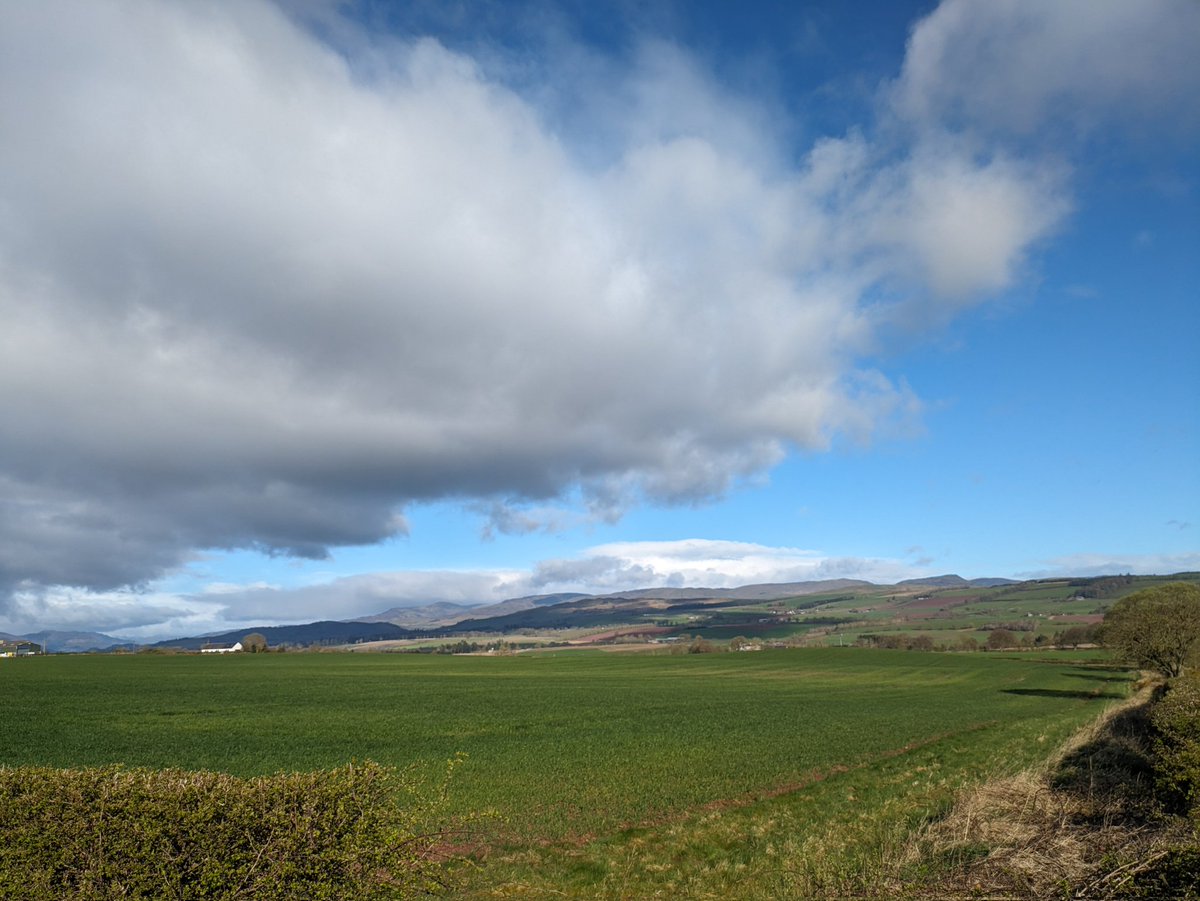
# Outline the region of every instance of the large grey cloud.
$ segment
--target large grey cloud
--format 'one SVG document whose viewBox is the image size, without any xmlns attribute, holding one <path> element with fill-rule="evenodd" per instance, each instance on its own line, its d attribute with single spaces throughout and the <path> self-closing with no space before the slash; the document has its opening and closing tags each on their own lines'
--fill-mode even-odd
<svg viewBox="0 0 1200 901">
<path fill-rule="evenodd" d="M 58 584 L 104 590 L 151 581 L 201 549 L 247 547 L 305 557 L 403 532 L 406 503 L 446 497 L 487 505 L 578 496 L 595 515 L 613 516 L 628 502 L 700 500 L 774 464 L 789 447 L 823 448 L 836 431 L 863 436 L 919 405 L 904 389 L 859 364 L 885 322 L 932 322 L 1012 282 L 1031 246 L 1053 230 L 1068 206 L 1059 169 L 927 129 L 905 146 L 834 137 L 794 159 L 753 101 L 728 95 L 680 49 L 650 44 L 609 92 L 603 153 L 555 132 L 535 102 L 432 40 L 378 43 L 354 34 L 352 61 L 261 0 L 82 2 L 0 4 L 0 531 L 0 595 Z M 903 106 L 928 119 L 938 107 L 936 58 L 903 74 Z"/>
<path fill-rule="evenodd" d="M 1164 139 L 1163 128 L 1191 130 L 1200 125 L 1200 109 L 1190 100 L 1200 88 L 1200 69 L 1195 60 L 1200 42 L 1200 12 L 1193 0 L 1144 0 L 1135 4 L 1118 0 L 1057 0 L 1047 3 L 1024 0 L 998 0 L 982 4 L 966 0 L 945 0 L 913 33 L 897 90 L 897 105 L 908 117 L 938 126 L 1026 134 L 1052 129 L 1061 140 L 1063 129 L 1081 137 L 1103 126 L 1133 127 L 1124 137 L 1134 138 L 1148 122 L 1154 124 L 1154 142 Z"/>
</svg>

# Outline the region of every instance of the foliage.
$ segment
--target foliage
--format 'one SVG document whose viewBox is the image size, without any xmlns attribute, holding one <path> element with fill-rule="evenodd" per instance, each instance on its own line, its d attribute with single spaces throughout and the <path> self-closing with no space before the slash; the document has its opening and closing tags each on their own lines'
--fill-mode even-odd
<svg viewBox="0 0 1200 901">
<path fill-rule="evenodd" d="M 244 652 L 253 653 L 264 652 L 268 650 L 268 644 L 266 639 L 260 632 L 255 632 L 247 635 L 241 639 L 242 648 Z"/>
<path fill-rule="evenodd" d="M 1020 642 L 1012 631 L 1004 628 L 998 628 L 989 632 L 986 643 L 988 650 L 996 650 L 1010 648 L 1018 646 Z"/>
<path fill-rule="evenodd" d="M 1071 580 L 1069 584 L 1074 587 L 1078 587 L 1077 596 L 1085 598 L 1100 598 L 1111 597 L 1130 585 L 1134 584 L 1134 577 L 1128 574 L 1123 575 Z"/>
<path fill-rule="evenodd" d="M 1200 815 L 1200 675 L 1189 673 L 1172 680 L 1164 697 L 1155 707 L 1152 720 L 1156 733 L 1155 745 L 1158 756 L 1158 786 L 1171 801 Z"/>
<path fill-rule="evenodd" d="M 1144 862 L 1134 861 L 1133 874 L 1117 896 L 1122 901 L 1161 901 L 1166 898 L 1175 901 L 1198 901 L 1200 897 L 1200 843 L 1185 840 L 1172 847 L 1165 848 L 1152 855 L 1145 855 L 1151 859 Z"/>
<path fill-rule="evenodd" d="M 1154 670 L 1169 678 L 1178 676 L 1186 665 L 1200 654 L 1200 588 L 1194 584 L 1177 582 L 1139 591 L 1118 601 L 1106 614 L 1102 634 L 1103 641 L 1131 663 Z"/>
<path fill-rule="evenodd" d="M 119 767 L 62 770 L 36 767 L 0 768 L 0 896 L 33 899 L 158 897 L 286 899 L 376 898 L 436 889 L 444 884 L 446 867 L 436 852 L 444 839 L 434 824 L 444 803 L 444 791 L 423 792 L 411 776 L 370 763 L 331 770 L 240 779 L 221 773 Z"/>
<path fill-rule="evenodd" d="M 1055 632 L 1052 638 L 1054 646 L 1060 648 L 1077 648 L 1081 645 L 1095 643 L 1099 639 L 1100 631 L 1100 624 L 1090 624 L 1088 625 L 1074 625 L 1060 632 Z"/>
<path fill-rule="evenodd" d="M 863 633 L 859 638 L 859 645 L 884 649 L 930 651 L 935 650 L 936 646 L 931 636 L 924 634 L 913 636 L 906 633 Z"/>
<path fill-rule="evenodd" d="M 687 653 L 692 654 L 703 654 L 716 653 L 724 649 L 709 640 L 697 637 L 687 646 Z"/>
</svg>

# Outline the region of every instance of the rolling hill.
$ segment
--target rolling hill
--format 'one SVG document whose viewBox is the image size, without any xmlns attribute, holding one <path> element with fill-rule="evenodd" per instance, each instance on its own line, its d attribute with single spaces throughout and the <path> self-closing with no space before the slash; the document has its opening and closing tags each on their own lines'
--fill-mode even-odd
<svg viewBox="0 0 1200 901">
<path fill-rule="evenodd" d="M 1043 644 L 1070 627 L 1096 624 L 1113 601 L 1138 589 L 1177 580 L 1200 581 L 1200 573 L 1181 573 L 1168 576 L 1116 576 L 1041 579 L 1021 582 L 1005 579 L 964 579 L 952 574 L 885 585 L 846 579 L 741 586 L 727 589 L 665 587 L 601 595 L 567 593 L 523 597 L 488 605 L 432 604 L 414 608 L 395 608 L 353 621 L 326 620 L 298 625 L 266 625 L 160 642 L 153 647 L 197 649 L 207 642 L 235 642 L 252 631 L 263 634 L 271 646 L 319 646 L 446 639 L 447 643 L 494 642 L 508 635 L 578 643 L 641 637 L 647 640 L 711 639 L 721 641 L 738 635 L 765 640 L 812 644 L 878 641 L 892 635 L 925 635 L 936 647 L 986 639 L 992 630 L 1005 629 L 1030 644 Z"/>
</svg>

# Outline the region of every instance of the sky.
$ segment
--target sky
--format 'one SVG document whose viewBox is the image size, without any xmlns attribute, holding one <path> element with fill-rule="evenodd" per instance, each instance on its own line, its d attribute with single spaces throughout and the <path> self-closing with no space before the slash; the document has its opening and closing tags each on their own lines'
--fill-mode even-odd
<svg viewBox="0 0 1200 901">
<path fill-rule="evenodd" d="M 302 0 L 23 0 L 0 5 L 0 632 L 94 630 L 142 641 L 258 625 L 360 616 L 437 601 L 484 603 L 539 593 L 855 578 L 884 582 L 944 573 L 1011 578 L 1200 570 L 1200 5 L 1192 0 L 944 0 L 940 2 L 630 2 Z"/>
</svg>

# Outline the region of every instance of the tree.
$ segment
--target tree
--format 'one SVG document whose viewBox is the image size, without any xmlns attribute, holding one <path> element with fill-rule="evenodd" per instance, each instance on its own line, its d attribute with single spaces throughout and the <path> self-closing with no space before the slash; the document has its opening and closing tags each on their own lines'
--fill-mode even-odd
<svg viewBox="0 0 1200 901">
<path fill-rule="evenodd" d="M 1105 645 L 1115 650 L 1123 659 L 1140 667 L 1152 669 L 1169 678 L 1177 677 L 1186 665 L 1200 657 L 1200 587 L 1194 584 L 1179 582 L 1142 590 L 1120 600 L 1109 609 L 1105 616 L 1101 637 Z"/>
<path fill-rule="evenodd" d="M 989 650 L 996 650 L 1014 647 L 1019 643 L 1014 633 L 1008 629 L 1000 628 L 991 631 L 988 636 L 986 644 Z"/>
<path fill-rule="evenodd" d="M 264 636 L 260 633 L 250 633 L 241 640 L 242 649 L 244 652 L 253 653 L 264 652 L 268 650 L 268 645 Z"/>
<path fill-rule="evenodd" d="M 1061 640 L 1063 646 L 1068 646 L 1075 650 L 1082 644 L 1086 643 L 1090 640 L 1089 629 L 1085 626 L 1073 626 L 1068 628 L 1062 633 Z"/>
<path fill-rule="evenodd" d="M 697 636 L 688 647 L 687 652 L 691 654 L 713 653 L 720 649 L 714 643 L 706 639 Z"/>
</svg>

